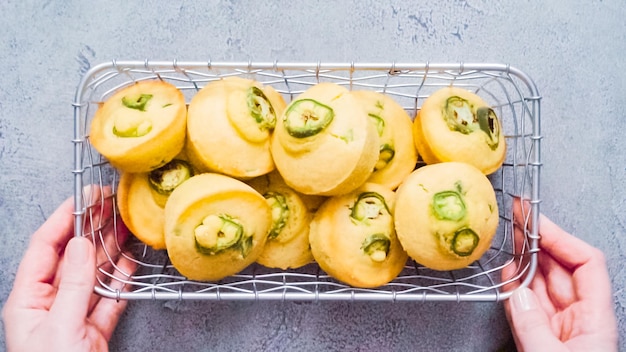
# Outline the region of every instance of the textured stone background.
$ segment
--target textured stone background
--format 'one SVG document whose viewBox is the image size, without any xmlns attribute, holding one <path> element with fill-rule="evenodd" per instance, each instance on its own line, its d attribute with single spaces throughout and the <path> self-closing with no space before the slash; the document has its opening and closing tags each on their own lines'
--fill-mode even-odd
<svg viewBox="0 0 626 352">
<path fill-rule="evenodd" d="M 80 77 L 91 65 L 112 59 L 223 60 L 340 61 L 493 62 L 510 63 L 533 77 L 542 96 L 542 211 L 579 237 L 604 250 L 613 282 L 614 298 L 621 336 L 626 336 L 625 254 L 626 250 L 626 107 L 626 21 L 626 6 L 622 0 L 532 1 L 340 1 L 153 1 L 9 1 L 0 1 L 0 49 L 0 234 L 0 265 L 4 274 L 0 280 L 0 303 L 4 303 L 29 236 L 72 190 L 72 100 Z M 510 334 L 500 304 L 424 304 L 161 302 L 132 302 L 111 343 L 112 351 L 163 350 L 266 350 L 271 351 L 354 350 L 404 351 L 409 350 L 493 351 L 509 342 Z"/>
</svg>

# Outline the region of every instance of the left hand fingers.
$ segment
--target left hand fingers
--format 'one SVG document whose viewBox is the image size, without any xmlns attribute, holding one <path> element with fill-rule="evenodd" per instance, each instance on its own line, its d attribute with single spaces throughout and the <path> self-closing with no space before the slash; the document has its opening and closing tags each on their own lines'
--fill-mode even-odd
<svg viewBox="0 0 626 352">
<path fill-rule="evenodd" d="M 97 233 L 97 229 L 107 222 L 111 215 L 112 211 L 112 201 L 110 197 L 111 192 L 108 186 L 102 188 L 93 185 L 91 186 L 86 186 L 83 191 L 84 206 L 86 210 L 82 220 L 84 237 L 89 237 L 90 234 Z M 49 276 L 54 287 L 58 287 L 60 279 L 59 273 L 61 269 L 61 265 L 57 262 L 54 268 L 56 271 L 51 270 Z M 72 220 L 67 222 L 71 227 L 68 231 L 66 242 L 74 236 L 74 224 L 72 216 Z M 64 248 L 61 248 L 59 253 L 63 252 Z M 60 259 L 65 255 L 61 254 Z M 69 201 L 74 198 L 71 198 L 66 201 Z M 71 213 L 69 210 L 67 213 Z"/>
<path fill-rule="evenodd" d="M 110 274 L 116 270 L 115 263 L 120 256 L 127 255 L 123 251 L 123 247 L 129 235 L 129 231 L 118 217 L 115 223 L 111 222 L 95 240 L 95 244 L 97 252 L 97 258 L 96 267 L 92 268 L 97 272 L 98 287 L 100 283 L 107 284 L 110 282 Z M 95 294 L 91 304 L 90 311 L 97 303 L 99 296 Z"/>
<path fill-rule="evenodd" d="M 92 309 L 89 317 L 90 321 L 94 324 L 103 335 L 107 341 L 110 339 L 119 320 L 128 303 L 126 300 L 119 300 L 108 298 L 102 298 L 98 297 Z M 128 282 L 132 279 L 132 275 L 137 267 L 136 262 L 131 258 L 125 255 L 121 255 L 113 267 L 112 278 L 108 282 L 110 290 L 118 290 L 121 292 L 128 290 L 131 284 Z"/>
<path fill-rule="evenodd" d="M 84 318 L 87 314 L 89 304 L 95 280 L 95 273 L 93 269 L 95 257 L 95 251 L 87 239 L 83 238 L 73 238 L 67 245 L 65 258 L 62 268 L 60 272 L 61 276 L 55 300 L 50 309 L 50 313 L 59 324 L 64 324 L 67 331 L 74 331 L 80 328 L 84 323 Z"/>
</svg>

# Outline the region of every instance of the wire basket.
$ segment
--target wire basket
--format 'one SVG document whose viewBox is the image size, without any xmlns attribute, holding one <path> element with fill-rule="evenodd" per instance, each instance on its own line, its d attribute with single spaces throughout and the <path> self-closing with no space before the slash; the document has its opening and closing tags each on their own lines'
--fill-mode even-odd
<svg viewBox="0 0 626 352">
<path fill-rule="evenodd" d="M 508 65 L 499 64 L 393 63 L 339 63 L 152 61 L 113 61 L 100 64 L 87 71 L 77 87 L 74 104 L 74 154 L 75 236 L 88 236 L 101 254 L 96 267 L 98 279 L 95 291 L 102 296 L 117 299 L 186 300 L 277 300 L 332 301 L 499 301 L 508 298 L 511 292 L 504 289 L 507 284 L 521 279 L 526 286 L 535 272 L 538 232 L 540 157 L 540 96 L 532 79 L 522 71 Z M 281 271 L 253 264 L 238 274 L 217 282 L 199 282 L 189 280 L 179 274 L 169 261 L 166 251 L 155 251 L 132 237 L 122 247 L 118 238 L 118 221 L 115 197 L 119 173 L 90 145 L 89 134 L 90 124 L 96 110 L 114 92 L 137 81 L 159 79 L 174 84 L 184 93 L 187 103 L 205 84 L 228 76 L 240 76 L 273 86 L 288 102 L 308 88 L 320 82 L 333 82 L 351 89 L 370 89 L 390 95 L 414 118 L 425 98 L 442 87 L 454 85 L 474 91 L 490 104 L 500 118 L 508 149 L 504 164 L 499 170 L 488 176 L 495 190 L 500 213 L 499 226 L 491 247 L 479 260 L 464 269 L 451 271 L 433 271 L 409 260 L 399 276 L 387 285 L 374 289 L 354 288 L 334 280 L 313 263 L 298 269 Z M 514 241 L 512 206 L 514 198 L 525 198 L 524 219 L 531 225 L 524 233 L 523 241 Z M 138 269 L 132 273 L 116 264 L 120 256 L 136 263 Z M 502 270 L 510 264 L 518 269 L 503 279 Z M 100 192 L 85 192 L 86 185 L 101 185 Z M 111 231 L 114 236 L 104 236 Z"/>
</svg>

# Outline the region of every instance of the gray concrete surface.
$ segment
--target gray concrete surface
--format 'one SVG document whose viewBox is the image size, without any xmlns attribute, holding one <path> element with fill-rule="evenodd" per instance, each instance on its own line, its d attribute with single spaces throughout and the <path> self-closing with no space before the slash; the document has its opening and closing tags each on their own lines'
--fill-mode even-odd
<svg viewBox="0 0 626 352">
<path fill-rule="evenodd" d="M 534 78 L 542 97 L 543 163 L 541 185 L 542 211 L 567 229 L 605 252 L 613 284 L 615 306 L 621 336 L 626 336 L 626 140 L 623 135 L 626 128 L 626 6 L 622 0 L 532 1 L 365 1 L 357 2 L 331 1 L 214 1 L 94 2 L 72 0 L 66 1 L 0 1 L 0 70 L 0 227 L 2 235 L 0 250 L 0 304 L 4 304 L 30 235 L 72 190 L 72 100 L 81 74 L 91 65 L 116 58 L 127 59 L 334 61 L 500 62 L 515 65 Z M 167 350 L 192 351 L 266 350 L 271 351 L 405 351 L 409 350 L 494 351 L 511 340 L 501 304 L 432 304 L 173 302 L 132 302 L 110 343 L 113 351 Z M 619 344 L 626 351 L 625 337 Z"/>
</svg>

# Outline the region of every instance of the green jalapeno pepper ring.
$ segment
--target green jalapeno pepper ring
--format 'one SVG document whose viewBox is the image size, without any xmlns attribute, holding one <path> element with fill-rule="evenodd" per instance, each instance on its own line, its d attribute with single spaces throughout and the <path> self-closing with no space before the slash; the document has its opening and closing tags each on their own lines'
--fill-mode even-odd
<svg viewBox="0 0 626 352">
<path fill-rule="evenodd" d="M 332 121 L 334 117 L 334 112 L 332 108 L 317 101 L 312 99 L 302 99 L 292 102 L 283 117 L 284 127 L 289 135 L 295 138 L 304 138 L 313 136 L 324 130 Z"/>
</svg>

